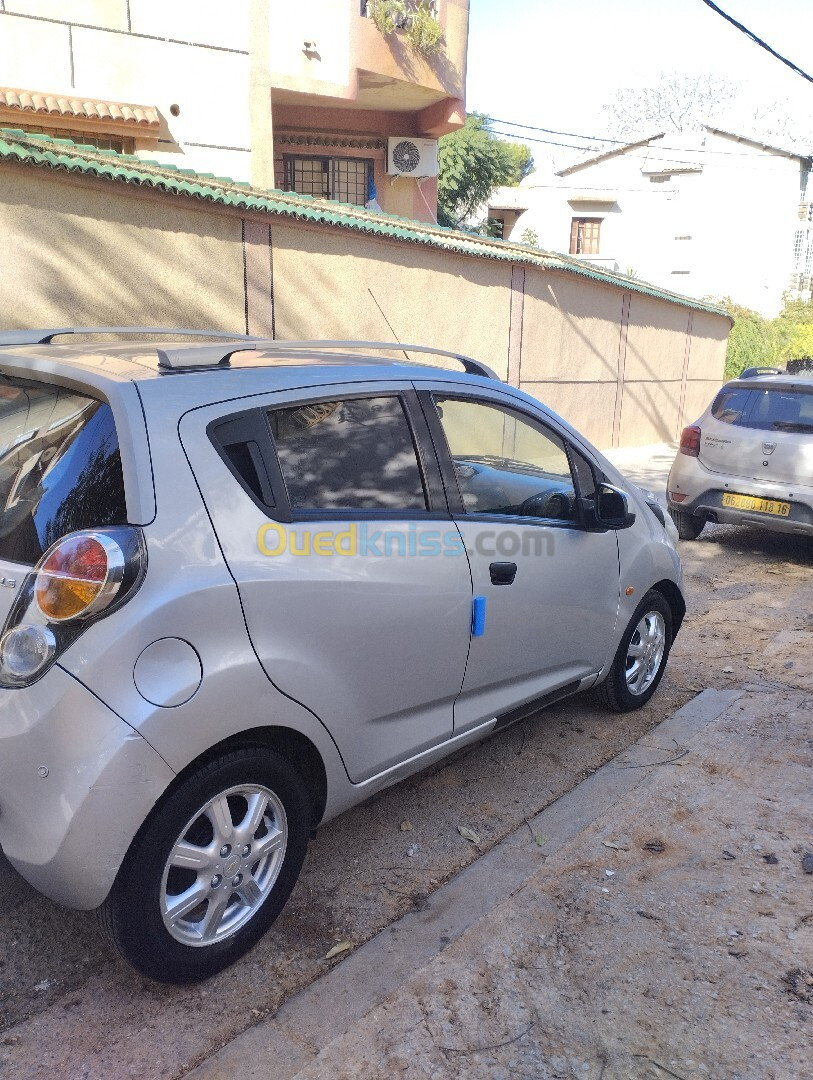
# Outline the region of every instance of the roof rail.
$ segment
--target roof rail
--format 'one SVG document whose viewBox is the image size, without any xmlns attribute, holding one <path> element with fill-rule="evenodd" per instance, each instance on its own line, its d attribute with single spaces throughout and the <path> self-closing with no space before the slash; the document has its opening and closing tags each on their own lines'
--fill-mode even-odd
<svg viewBox="0 0 813 1080">
<path fill-rule="evenodd" d="M 234 344 L 226 347 L 212 344 L 183 346 L 175 349 L 157 349 L 160 368 L 168 370 L 178 370 L 200 367 L 225 366 L 234 353 L 253 350 L 318 352 L 336 349 L 345 349 L 351 351 L 397 351 L 406 353 L 422 353 L 451 358 L 459 362 L 467 373 L 499 381 L 500 377 L 490 367 L 463 354 L 430 346 L 387 342 L 375 342 L 351 340 L 310 340 L 288 341 L 255 338 L 234 340 Z"/>
<path fill-rule="evenodd" d="M 737 377 L 740 379 L 779 374 L 786 374 L 784 369 L 773 367 L 751 367 L 742 371 Z"/>
<path fill-rule="evenodd" d="M 216 339 L 243 341 L 258 340 L 247 335 L 185 328 L 127 327 L 95 326 L 91 327 L 75 327 L 0 331 L 0 346 L 11 346 L 49 344 L 55 336 L 66 335 L 118 334 L 125 335 L 134 335 L 193 336 Z"/>
</svg>

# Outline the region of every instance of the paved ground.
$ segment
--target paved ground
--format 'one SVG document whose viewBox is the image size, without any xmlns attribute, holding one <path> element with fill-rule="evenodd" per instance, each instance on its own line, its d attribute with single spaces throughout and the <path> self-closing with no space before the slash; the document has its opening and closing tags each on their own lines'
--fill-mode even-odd
<svg viewBox="0 0 813 1080">
<path fill-rule="evenodd" d="M 433 1043 L 417 1026 L 414 1045 L 393 1030 L 378 1043 L 372 1029 L 388 1030 L 383 1013 L 351 1015 L 351 1035 L 329 1048 L 309 1034 L 307 1048 L 291 1067 L 324 1070 L 323 1076 L 399 1074 L 396 1045 L 410 1047 L 406 1066 L 437 1076 L 595 1076 L 612 1027 L 638 1053 L 650 1037 L 657 1066 L 610 1056 L 603 1077 L 692 1075 L 687 1057 L 722 1076 L 798 1078 L 798 1056 L 782 1052 L 782 1040 L 810 1051 L 805 1030 L 782 1029 L 811 1011 L 807 1002 L 775 995 L 785 956 L 777 942 L 763 937 L 741 957 L 707 944 L 707 974 L 717 964 L 719 986 L 685 979 L 703 957 L 693 955 L 696 913 L 721 919 L 724 931 L 770 929 L 781 939 L 792 916 L 799 965 L 813 915 L 812 877 L 799 875 L 794 847 L 813 844 L 809 817 L 800 829 L 798 791 L 808 792 L 809 712 L 813 683 L 813 544 L 757 530 L 708 527 L 696 544 L 683 544 L 690 610 L 665 679 L 649 706 L 629 718 L 608 717 L 586 696 L 564 703 L 371 800 L 320 830 L 290 904 L 272 932 L 241 964 L 199 988 L 160 988 L 136 978 L 102 951 L 91 916 L 59 910 L 34 893 L 0 860 L 0 1074 L 19 1080 L 112 1080 L 132 1076 L 161 1080 L 180 1076 L 230 1042 L 237 1053 L 241 1032 L 263 1033 L 264 1021 L 311 984 L 346 986 L 365 941 L 401 940 L 400 961 L 426 974 L 428 1001 L 438 965 L 449 964 L 449 990 Z M 730 740 L 706 751 L 694 742 L 685 763 L 626 770 L 624 775 L 653 774 L 636 809 L 648 835 L 617 835 L 614 816 L 606 821 L 607 833 L 572 838 L 555 850 L 533 840 L 548 833 L 531 823 L 545 807 L 587 805 L 585 780 L 706 688 L 739 691 L 750 685 L 730 716 Z M 481 904 L 451 930 L 439 956 L 388 928 L 400 918 L 426 915 L 449 881 Z M 728 836 L 724 845 L 736 858 L 706 856 L 719 848 L 717 832 L 695 836 L 694 824 L 717 820 L 718 804 L 701 800 L 711 784 L 736 831 L 746 802 L 789 823 L 770 835 L 770 851 L 754 826 L 752 840 Z M 500 943 L 479 942 L 491 962 L 470 982 L 456 958 L 476 920 L 530 896 L 502 925 Z M 522 873 L 510 879 L 516 897 L 493 896 L 459 871 L 493 865 L 478 856 L 493 849 L 515 853 Z M 757 1053 L 763 1029 L 776 1055 L 773 1073 L 749 1070 L 717 1050 L 727 1032 L 746 1030 Z M 618 462 L 638 481 L 662 489 L 672 451 L 659 447 Z M 744 871 L 747 881 L 716 885 L 727 895 L 678 911 L 696 869 L 712 895 L 718 876 Z M 654 818 L 672 784 L 677 795 L 691 795 L 679 838 Z M 252 1064 L 266 1069 L 254 1075 L 281 1077 L 283 1045 L 274 1038 L 254 1046 Z M 402 975 L 383 991 L 399 1000 L 390 1017 L 413 1016 L 418 990 L 406 986 Z M 776 854 L 779 863 L 764 863 L 765 887 L 782 889 L 759 916 L 757 884 L 762 854 Z M 649 903 L 644 871 L 671 867 L 672 877 Z M 340 1014 L 331 1005 L 318 1022 L 333 1041 L 341 1033 Z M 510 935 L 527 924 L 552 944 L 534 953 L 534 940 Z M 644 959 L 658 955 L 652 994 L 644 995 Z M 343 962 L 322 959 L 341 940 L 354 947 Z M 758 959 L 763 991 L 739 979 Z M 527 1037 L 476 1056 L 477 1048 L 512 1039 L 533 1022 Z M 730 985 L 742 1020 L 728 1006 L 712 1004 Z M 708 999 L 707 1036 L 699 1034 L 699 1001 Z M 371 1060 L 353 1059 L 353 1043 L 362 1036 Z M 460 837 L 458 824 L 477 831 L 479 847 Z M 655 1036 L 671 1030 L 668 1061 Z M 640 849 L 649 838 L 665 841 L 664 852 Z M 552 868 L 556 873 L 537 884 L 527 874 Z M 510 1049 L 527 1056 L 521 1073 Z M 614 905 L 623 885 L 629 907 Z M 743 925 L 732 920 L 744 898 Z M 539 970 L 520 966 L 526 952 Z M 510 876 L 507 864 L 496 863 L 498 876 Z M 746 859 L 748 842 L 764 848 Z M 759 747 L 777 760 L 747 754 Z M 484 990 L 495 970 L 495 992 Z M 764 1010 L 758 1027 L 754 1001 Z M 529 851 L 516 853 L 524 835 Z M 763 1053 L 754 1068 L 770 1065 Z"/>
<path fill-rule="evenodd" d="M 755 685 L 742 692 L 708 690 L 431 897 L 424 908 L 371 941 L 327 976 L 190 1074 L 193 1080 L 267 1080 L 375 1080 L 382 1077 L 596 1078 L 627 1080 L 662 1077 L 779 1080 L 810 1077 L 813 1057 L 813 971 L 813 882 L 802 869 L 802 854 L 811 838 L 809 803 L 813 700 L 808 694 Z"/>
</svg>

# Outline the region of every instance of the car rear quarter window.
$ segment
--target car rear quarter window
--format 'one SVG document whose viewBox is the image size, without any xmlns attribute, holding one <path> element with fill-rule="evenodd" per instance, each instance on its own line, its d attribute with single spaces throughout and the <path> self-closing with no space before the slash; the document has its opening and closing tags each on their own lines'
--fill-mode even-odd
<svg viewBox="0 0 813 1080">
<path fill-rule="evenodd" d="M 719 421 L 730 424 L 739 425 L 743 423 L 743 417 L 746 412 L 751 394 L 751 390 L 746 387 L 720 391 L 712 406 L 712 416 Z"/>
<path fill-rule="evenodd" d="M 427 501 L 423 481 L 410 426 L 400 398 L 394 395 L 322 401 L 270 410 L 268 416 L 277 455 L 292 511 L 331 511 L 354 510 L 387 511 L 426 511 Z"/>
<path fill-rule="evenodd" d="M 126 523 L 127 516 L 118 440 L 112 412 L 107 404 L 70 389 L 12 378 L 0 378 L 0 559 L 33 565 L 53 542 L 71 531 Z"/>
</svg>

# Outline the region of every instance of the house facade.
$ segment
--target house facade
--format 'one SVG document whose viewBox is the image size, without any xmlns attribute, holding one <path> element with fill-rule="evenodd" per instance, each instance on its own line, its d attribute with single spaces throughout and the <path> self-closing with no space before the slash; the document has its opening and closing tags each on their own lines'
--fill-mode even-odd
<svg viewBox="0 0 813 1080">
<path fill-rule="evenodd" d="M 518 188 L 497 190 L 489 205 L 489 214 L 506 236 L 572 255 L 585 263 L 615 270 L 694 297 L 726 298 L 773 318 L 780 311 L 784 295 L 810 298 L 813 269 L 813 186 L 810 182 L 811 158 L 717 129 L 707 128 L 701 134 L 660 133 L 584 160 L 553 175 L 532 174 Z"/>
<path fill-rule="evenodd" d="M 407 0 L 407 20 L 388 34 L 379 31 L 366 0 L 237 0 L 229 5 L 210 0 L 6 0 L 0 6 L 0 126 L 60 137 L 205 173 L 228 176 L 263 189 L 280 189 L 362 205 L 372 202 L 387 212 L 423 221 L 436 220 L 436 138 L 463 125 L 469 0 Z M 411 44 L 408 19 L 421 8 L 437 21 L 442 31 L 439 51 L 426 57 Z"/>
</svg>

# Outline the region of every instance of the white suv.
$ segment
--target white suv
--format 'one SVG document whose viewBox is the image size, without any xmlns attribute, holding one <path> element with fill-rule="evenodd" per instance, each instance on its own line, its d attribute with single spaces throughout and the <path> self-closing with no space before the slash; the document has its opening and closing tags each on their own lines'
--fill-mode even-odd
<svg viewBox="0 0 813 1080">
<path fill-rule="evenodd" d="M 187 331 L 129 330 L 136 342 L 52 343 L 61 330 L 0 333 L 0 845 L 11 864 L 47 897 L 81 909 L 98 908 L 107 937 L 137 970 L 160 981 L 181 982 L 207 977 L 241 956 L 272 924 L 296 882 L 313 828 L 390 783 L 569 694 L 597 685 L 610 709 L 640 708 L 655 691 L 685 611 L 680 563 L 661 512 L 562 420 L 473 360 L 448 354 L 462 372 L 413 362 L 433 350 L 366 343 L 286 343 L 214 335 L 190 344 Z"/>
<path fill-rule="evenodd" d="M 734 524 L 754 524 L 776 531 L 813 536 L 813 376 L 789 375 L 773 369 L 751 369 L 724 386 L 698 421 L 684 429 L 667 485 L 668 508 L 682 540 L 696 540 L 707 521 Z"/>
</svg>

